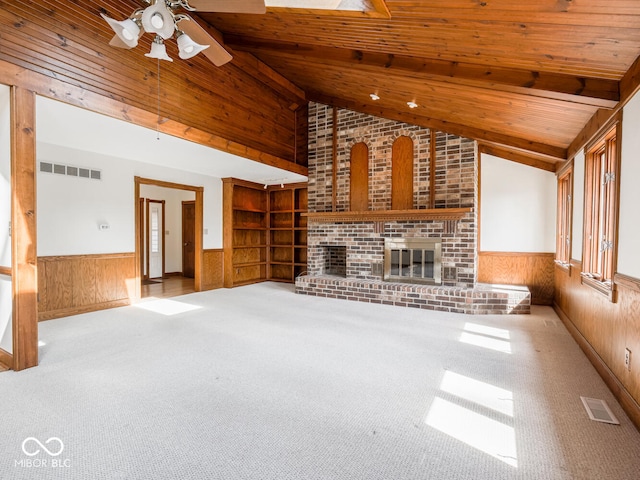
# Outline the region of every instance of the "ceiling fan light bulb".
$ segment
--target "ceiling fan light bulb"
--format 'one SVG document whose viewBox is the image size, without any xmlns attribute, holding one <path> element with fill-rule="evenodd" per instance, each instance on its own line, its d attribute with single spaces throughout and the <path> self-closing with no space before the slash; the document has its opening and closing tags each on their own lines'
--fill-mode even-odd
<svg viewBox="0 0 640 480">
<path fill-rule="evenodd" d="M 163 16 L 158 13 L 156 13 L 151 16 L 151 23 L 153 27 L 159 30 L 160 28 L 161 30 L 164 25 L 164 21 Z"/>
</svg>

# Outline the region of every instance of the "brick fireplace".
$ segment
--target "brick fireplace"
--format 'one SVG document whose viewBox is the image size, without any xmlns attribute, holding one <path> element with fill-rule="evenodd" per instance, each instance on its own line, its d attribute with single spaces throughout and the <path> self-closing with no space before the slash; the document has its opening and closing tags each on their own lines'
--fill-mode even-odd
<svg viewBox="0 0 640 480">
<path fill-rule="evenodd" d="M 296 278 L 296 293 L 466 313 L 523 313 L 529 311 L 530 298 L 528 290 L 510 287 L 501 289 L 477 283 L 477 223 L 478 197 L 477 144 L 472 140 L 440 132 L 435 133 L 435 171 L 431 173 L 431 133 L 428 129 L 345 110 L 337 111 L 337 161 L 334 187 L 332 108 L 319 104 L 310 104 L 309 114 L 308 253 L 308 275 Z M 400 240 L 437 239 L 441 240 L 440 282 L 410 283 L 395 279 L 391 282 L 384 280 L 385 240 L 389 241 Z M 391 209 L 391 151 L 393 143 L 400 136 L 409 137 L 413 144 L 413 204 L 411 210 L 403 210 L 401 215 Z M 350 147 L 363 141 L 368 147 L 369 169 L 368 212 L 350 212 Z"/>
</svg>

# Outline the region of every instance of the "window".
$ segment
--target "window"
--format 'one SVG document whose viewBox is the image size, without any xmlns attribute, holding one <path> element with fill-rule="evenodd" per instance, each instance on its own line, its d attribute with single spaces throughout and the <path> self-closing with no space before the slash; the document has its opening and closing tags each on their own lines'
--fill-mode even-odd
<svg viewBox="0 0 640 480">
<path fill-rule="evenodd" d="M 619 180 L 619 149 L 618 142 L 620 138 L 619 132 L 620 122 L 618 117 L 616 124 L 601 138 L 586 151 L 585 176 L 584 241 L 583 246 L 583 281 L 609 295 L 613 289 L 613 277 L 615 270 L 617 239 L 617 220 Z"/>
<path fill-rule="evenodd" d="M 572 164 L 570 163 L 565 169 L 561 170 L 558 176 L 557 199 L 557 229 L 556 252 L 556 262 L 564 266 L 568 266 L 571 258 L 571 239 L 572 217 L 572 196 L 573 174 Z"/>
</svg>

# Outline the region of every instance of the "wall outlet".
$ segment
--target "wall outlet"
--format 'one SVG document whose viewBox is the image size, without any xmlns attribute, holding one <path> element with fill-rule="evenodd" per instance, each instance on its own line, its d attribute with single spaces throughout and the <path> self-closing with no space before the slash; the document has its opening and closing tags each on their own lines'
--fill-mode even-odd
<svg viewBox="0 0 640 480">
<path fill-rule="evenodd" d="M 625 365 L 628 371 L 632 370 L 631 369 L 631 350 L 628 348 L 626 348 L 625 351 Z"/>
</svg>

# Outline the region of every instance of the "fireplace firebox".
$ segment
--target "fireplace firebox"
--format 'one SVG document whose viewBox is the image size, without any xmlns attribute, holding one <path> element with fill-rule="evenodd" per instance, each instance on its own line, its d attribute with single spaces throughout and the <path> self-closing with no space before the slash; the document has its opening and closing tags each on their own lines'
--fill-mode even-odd
<svg viewBox="0 0 640 480">
<path fill-rule="evenodd" d="M 384 263 L 384 280 L 392 282 L 414 283 L 440 285 L 442 274 L 442 242 L 440 238 L 385 238 Z"/>
</svg>

